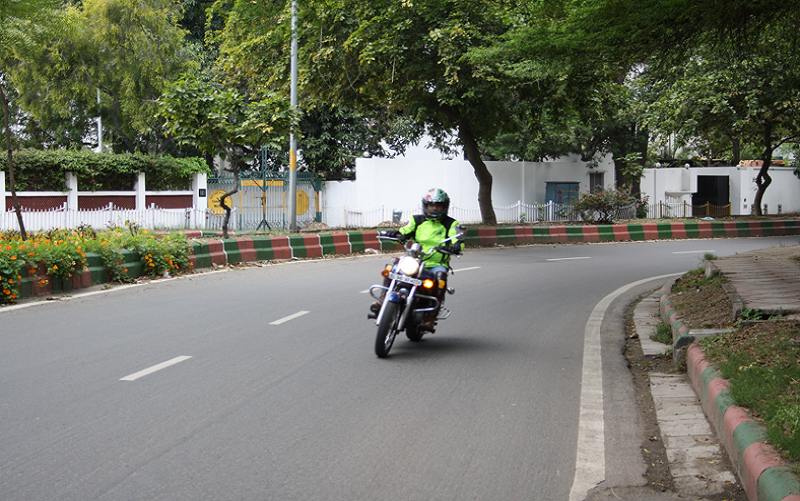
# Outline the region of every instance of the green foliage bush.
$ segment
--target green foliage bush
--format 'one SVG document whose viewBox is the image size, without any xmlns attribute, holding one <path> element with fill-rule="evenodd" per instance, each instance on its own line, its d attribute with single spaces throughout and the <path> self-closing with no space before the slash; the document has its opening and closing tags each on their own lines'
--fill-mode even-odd
<svg viewBox="0 0 800 501">
<path fill-rule="evenodd" d="M 191 247 L 184 233 L 160 235 L 148 230 L 140 230 L 135 223 L 128 223 L 128 228 L 115 228 L 107 232 L 97 233 L 87 226 L 72 230 L 59 229 L 31 234 L 24 242 L 17 231 L 0 232 L 0 304 L 14 303 L 19 296 L 19 283 L 22 278 L 23 267 L 29 266 L 28 276 L 43 285 L 44 278 L 36 276 L 38 263 L 45 263 L 47 275 L 54 279 L 68 279 L 84 270 L 87 252 L 97 253 L 101 256 L 108 271 L 109 279 L 115 282 L 131 282 L 122 255 L 122 250 L 134 250 L 138 252 L 144 275 L 155 277 L 191 269 L 190 255 Z"/>
<path fill-rule="evenodd" d="M 14 153 L 15 186 L 18 191 L 66 191 L 65 173 L 72 172 L 78 177 L 78 189 L 82 191 L 117 190 L 132 190 L 138 173 L 145 172 L 148 190 L 159 191 L 174 189 L 186 189 L 186 185 L 194 173 L 210 172 L 204 159 L 195 157 L 187 158 L 175 158 L 168 156 L 150 156 L 138 154 L 100 154 L 85 150 L 76 151 L 64 150 L 47 151 L 32 149 L 24 149 Z M 0 170 L 8 172 L 7 158 L 3 156 L 0 160 Z"/>
<path fill-rule="evenodd" d="M 612 224 L 617 215 L 621 209 L 632 206 L 638 201 L 627 189 L 618 189 L 608 188 L 606 189 L 593 191 L 588 193 L 580 193 L 577 201 L 572 204 L 572 210 L 577 214 L 585 221 L 597 224 Z"/>
</svg>

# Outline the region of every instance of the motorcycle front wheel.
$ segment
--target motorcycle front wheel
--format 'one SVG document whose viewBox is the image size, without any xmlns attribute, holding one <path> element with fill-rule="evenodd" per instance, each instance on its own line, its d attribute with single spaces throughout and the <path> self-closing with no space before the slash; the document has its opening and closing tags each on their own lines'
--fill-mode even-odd
<svg viewBox="0 0 800 501">
<path fill-rule="evenodd" d="M 375 353 L 380 358 L 386 358 L 397 334 L 397 323 L 399 316 L 399 304 L 392 302 L 388 302 L 385 306 L 385 310 L 378 326 L 375 345 Z"/>
</svg>

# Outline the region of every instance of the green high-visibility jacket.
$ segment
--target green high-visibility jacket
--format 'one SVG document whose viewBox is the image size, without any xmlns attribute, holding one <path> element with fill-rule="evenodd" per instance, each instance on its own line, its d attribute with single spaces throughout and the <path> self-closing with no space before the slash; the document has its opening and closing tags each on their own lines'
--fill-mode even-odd
<svg viewBox="0 0 800 501">
<path fill-rule="evenodd" d="M 418 215 L 412 217 L 407 224 L 398 230 L 401 234 L 409 236 L 411 240 L 421 243 L 424 253 L 437 246 L 444 240 L 456 234 L 459 223 L 454 219 L 448 216 L 443 216 L 441 220 L 430 219 L 426 219 L 425 216 Z M 425 268 L 431 268 L 438 265 L 449 266 L 450 256 L 435 251 L 424 263 Z M 449 241 L 448 245 L 456 242 L 454 241 Z M 462 241 L 461 246 L 463 252 L 464 246 Z"/>
</svg>

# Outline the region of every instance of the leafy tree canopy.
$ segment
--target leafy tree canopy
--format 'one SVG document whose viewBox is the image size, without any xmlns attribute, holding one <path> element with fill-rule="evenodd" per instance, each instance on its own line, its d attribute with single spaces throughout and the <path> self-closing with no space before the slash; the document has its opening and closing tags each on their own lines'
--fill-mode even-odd
<svg viewBox="0 0 800 501">
<path fill-rule="evenodd" d="M 301 87 L 307 99 L 314 103 L 345 106 L 365 114 L 380 107 L 411 118 L 419 133 L 426 131 L 442 142 L 455 133 L 474 168 L 480 185 L 479 198 L 484 220 L 489 223 L 495 220 L 491 202 L 491 177 L 480 156 L 480 143 L 496 136 L 508 122 L 507 106 L 511 94 L 499 82 L 483 77 L 464 56 L 470 48 L 491 44 L 496 37 L 508 29 L 509 5 L 496 1 L 448 0 L 371 1 L 361 0 L 313 0 L 299 4 Z M 242 1 L 235 3 L 221 38 L 221 59 L 226 75 L 258 84 L 277 86 L 287 83 L 287 50 L 290 38 L 287 7 L 275 3 L 257 4 Z"/>
<path fill-rule="evenodd" d="M 183 15 L 174 2 L 167 0 L 154 0 L 144 3 L 133 0 L 84 0 L 80 5 L 67 7 L 64 13 L 65 33 L 39 46 L 38 50 L 23 57 L 23 62 L 8 74 L 18 90 L 21 106 L 36 119 L 44 123 L 68 121 L 88 132 L 98 114 L 112 131 L 115 148 L 130 152 L 150 150 L 156 152 L 164 148 L 163 135 L 153 128 L 153 118 L 157 109 L 156 102 L 167 83 L 182 73 L 197 67 L 193 54 L 183 45 L 185 32 L 177 26 Z"/>
<path fill-rule="evenodd" d="M 264 92 L 248 95 L 233 88 L 222 86 L 217 82 L 204 80 L 194 75 L 185 75 L 167 89 L 160 102 L 159 116 L 164 122 L 164 128 L 171 137 L 180 144 L 193 144 L 206 154 L 220 156 L 228 160 L 236 181 L 234 188 L 220 200 L 227 214 L 223 223 L 223 232 L 227 238 L 227 227 L 231 208 L 226 205 L 225 199 L 238 191 L 240 164 L 243 158 L 253 156 L 256 145 L 276 146 L 283 142 L 296 121 L 295 112 L 290 106 L 288 100 L 272 92 Z"/>
</svg>

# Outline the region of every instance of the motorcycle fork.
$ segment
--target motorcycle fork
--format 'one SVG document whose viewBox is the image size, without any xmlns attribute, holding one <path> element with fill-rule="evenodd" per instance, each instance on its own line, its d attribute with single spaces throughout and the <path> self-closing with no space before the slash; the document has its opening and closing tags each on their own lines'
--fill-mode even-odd
<svg viewBox="0 0 800 501">
<path fill-rule="evenodd" d="M 389 296 L 393 291 L 397 281 L 393 279 L 390 283 L 387 289 L 382 302 L 381 303 L 381 307 L 377 315 L 376 322 L 375 320 L 376 325 L 380 325 L 383 316 L 386 308 L 386 306 L 389 301 Z"/>
<path fill-rule="evenodd" d="M 376 321 L 376 325 L 379 325 L 385 311 L 387 303 L 391 302 L 402 303 L 404 301 L 391 301 L 390 297 L 393 293 L 397 293 L 400 291 L 394 291 L 397 284 L 396 280 L 392 279 L 390 283 L 386 289 L 382 302 L 381 307 L 377 315 Z"/>
<path fill-rule="evenodd" d="M 408 296 L 405 300 L 405 307 L 398 323 L 398 331 L 402 331 L 404 329 L 409 313 L 411 312 L 414 298 L 418 286 L 414 285 L 409 292 Z"/>
<path fill-rule="evenodd" d="M 398 332 L 402 331 L 408 316 L 410 309 L 412 309 L 407 306 L 411 305 L 416 292 L 417 286 L 413 286 L 407 295 L 402 301 L 393 301 L 401 304 L 402 312 L 396 328 Z M 395 292 L 396 280 L 392 280 L 387 289 L 387 291 L 376 319 L 376 325 L 379 325 L 384 314 L 387 305 L 390 301 L 389 297 L 392 292 Z"/>
</svg>

